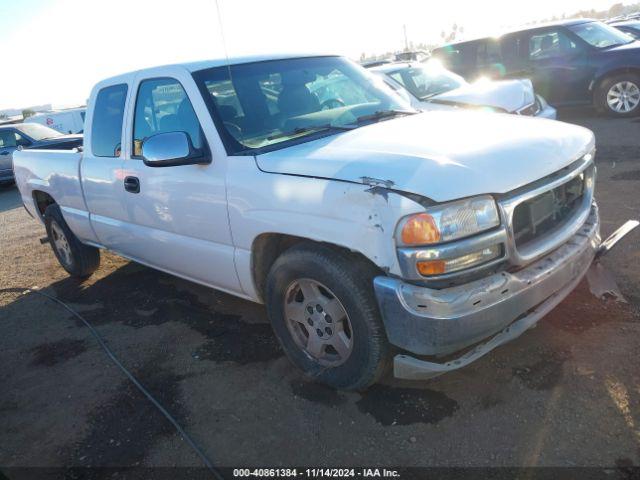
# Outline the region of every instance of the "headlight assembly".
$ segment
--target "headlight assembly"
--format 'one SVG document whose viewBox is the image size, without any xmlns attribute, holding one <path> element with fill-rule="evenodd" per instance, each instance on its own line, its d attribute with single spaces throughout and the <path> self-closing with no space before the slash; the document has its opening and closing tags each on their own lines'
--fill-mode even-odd
<svg viewBox="0 0 640 480">
<path fill-rule="evenodd" d="M 409 246 L 432 245 L 461 239 L 498 226 L 500 222 L 497 206 L 493 198 L 489 194 L 462 200 L 442 204 L 427 208 L 425 212 L 408 216 L 400 222 L 397 237 L 397 241 L 400 246 Z"/>
</svg>

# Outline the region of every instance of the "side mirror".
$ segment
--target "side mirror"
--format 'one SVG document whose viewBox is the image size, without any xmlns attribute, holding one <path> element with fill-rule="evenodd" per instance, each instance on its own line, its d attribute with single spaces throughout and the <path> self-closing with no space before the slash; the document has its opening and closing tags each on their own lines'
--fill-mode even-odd
<svg viewBox="0 0 640 480">
<path fill-rule="evenodd" d="M 210 158 L 194 148 L 188 135 L 182 131 L 160 133 L 146 138 L 142 144 L 142 155 L 145 165 L 152 167 L 162 167 L 197 164 L 207 164 L 212 162 Z"/>
</svg>

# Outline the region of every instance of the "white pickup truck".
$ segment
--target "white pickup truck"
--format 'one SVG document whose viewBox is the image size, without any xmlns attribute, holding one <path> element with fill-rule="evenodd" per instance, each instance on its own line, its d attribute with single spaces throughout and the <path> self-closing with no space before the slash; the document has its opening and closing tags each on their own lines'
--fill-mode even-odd
<svg viewBox="0 0 640 480">
<path fill-rule="evenodd" d="M 339 56 L 272 56 L 201 62 L 147 69 L 111 78 L 97 84 L 90 95 L 83 151 L 20 151 L 15 154 L 14 170 L 23 201 L 29 213 L 43 221 L 54 253 L 70 275 L 89 276 L 99 265 L 99 248 L 105 248 L 143 264 L 266 305 L 274 331 L 290 359 L 306 373 L 338 389 L 363 389 L 377 380 L 391 363 L 397 378 L 422 379 L 462 367 L 532 326 L 577 286 L 600 247 L 598 210 L 593 200 L 595 174 L 593 133 L 586 129 L 554 121 L 478 112 L 429 112 L 417 114 L 378 79 L 354 63 Z"/>
</svg>

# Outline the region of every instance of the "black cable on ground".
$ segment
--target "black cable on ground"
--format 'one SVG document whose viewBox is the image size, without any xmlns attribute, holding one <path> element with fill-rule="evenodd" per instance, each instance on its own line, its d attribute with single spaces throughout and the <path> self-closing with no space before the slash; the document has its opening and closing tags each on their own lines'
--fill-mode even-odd
<svg viewBox="0 0 640 480">
<path fill-rule="evenodd" d="M 175 419 L 132 374 L 118 359 L 112 351 L 106 344 L 95 328 L 82 316 L 61 300 L 34 287 L 32 288 L 10 288 L 0 289 L 0 293 L 34 293 L 42 296 L 60 305 L 77 318 L 86 326 L 110 359 L 164 416 L 176 429 L 181 436 L 190 446 L 200 458 L 216 479 L 220 480 L 224 480 L 223 476 L 213 465 L 206 455 Z"/>
</svg>

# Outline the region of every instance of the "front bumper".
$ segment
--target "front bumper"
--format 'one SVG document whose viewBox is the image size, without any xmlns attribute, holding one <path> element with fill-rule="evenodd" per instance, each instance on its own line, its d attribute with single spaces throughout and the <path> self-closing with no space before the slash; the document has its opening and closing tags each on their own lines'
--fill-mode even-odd
<svg viewBox="0 0 640 480">
<path fill-rule="evenodd" d="M 462 367 L 487 353 L 497 346 L 515 338 L 535 323 L 565 298 L 583 277 L 593 260 L 600 243 L 598 210 L 594 203 L 584 225 L 561 246 L 538 260 L 515 272 L 501 272 L 463 285 L 437 290 L 413 285 L 391 277 L 380 276 L 375 278 L 374 286 L 389 341 L 404 350 L 419 355 L 448 355 L 495 335 L 490 341 L 479 346 L 452 362 L 441 364 L 420 360 L 404 355 L 397 355 L 394 362 L 395 377 L 417 379 L 427 378 Z"/>
</svg>

